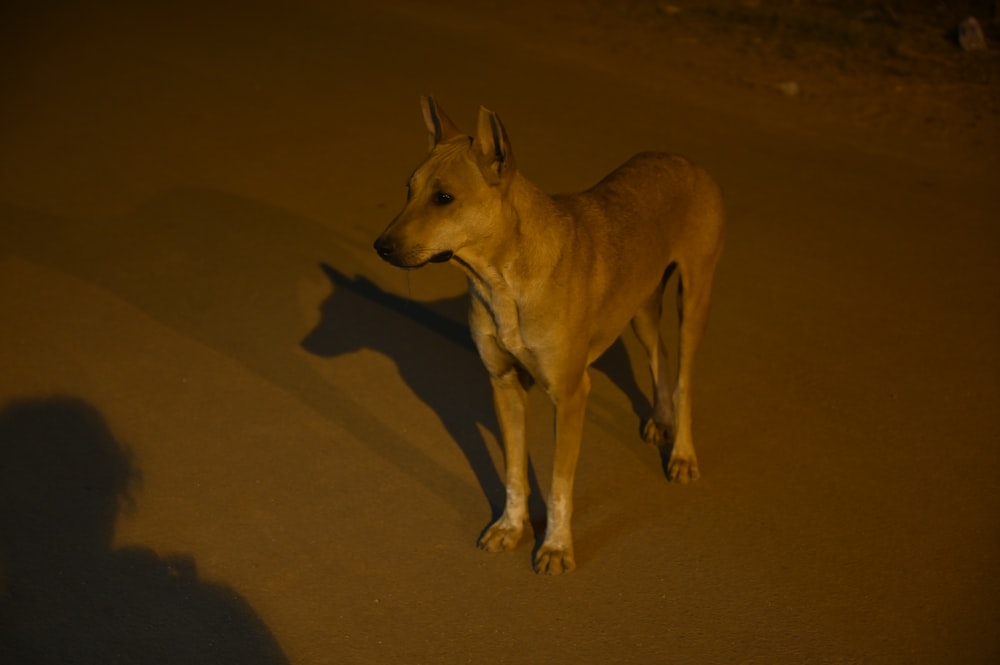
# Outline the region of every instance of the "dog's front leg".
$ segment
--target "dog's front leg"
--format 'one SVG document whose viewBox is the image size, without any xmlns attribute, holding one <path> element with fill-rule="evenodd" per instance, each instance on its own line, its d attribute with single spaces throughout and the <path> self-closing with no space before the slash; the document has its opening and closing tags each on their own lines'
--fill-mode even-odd
<svg viewBox="0 0 1000 665">
<path fill-rule="evenodd" d="M 505 451 L 506 479 L 506 500 L 504 512 L 480 537 L 479 546 L 484 550 L 496 552 L 514 549 L 521 538 L 525 523 L 528 519 L 528 508 L 527 504 L 529 493 L 525 432 L 526 390 L 523 379 L 516 368 L 512 367 L 499 376 L 491 376 L 494 403 Z"/>
<path fill-rule="evenodd" d="M 556 436 L 552 485 L 547 504 L 547 524 L 545 538 L 535 557 L 535 568 L 538 573 L 556 575 L 574 570 L 575 564 L 571 526 L 573 506 L 573 488 L 576 468 L 581 445 L 586 404 L 590 386 L 589 375 L 585 372 L 571 389 L 551 393 L 556 411 Z"/>
</svg>

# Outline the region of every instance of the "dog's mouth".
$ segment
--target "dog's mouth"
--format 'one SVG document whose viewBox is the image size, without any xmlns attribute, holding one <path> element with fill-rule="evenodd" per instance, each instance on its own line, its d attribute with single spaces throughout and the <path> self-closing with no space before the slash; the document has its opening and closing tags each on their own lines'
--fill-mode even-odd
<svg viewBox="0 0 1000 665">
<path fill-rule="evenodd" d="M 454 254 L 453 250 L 444 250 L 422 259 L 417 258 L 423 253 L 422 248 L 402 248 L 389 237 L 383 235 L 375 241 L 374 248 L 382 259 L 398 267 L 405 268 L 417 268 L 429 263 L 444 263 L 453 258 Z"/>
<path fill-rule="evenodd" d="M 443 263 L 449 261 L 453 256 L 454 254 L 452 250 L 447 250 L 434 255 L 427 262 L 434 263 Z"/>
<path fill-rule="evenodd" d="M 432 255 L 428 258 L 413 260 L 419 256 L 419 252 L 399 252 L 390 241 L 380 238 L 374 245 L 377 252 L 382 259 L 397 267 L 408 269 L 413 269 L 421 267 L 429 263 L 443 263 L 452 259 L 455 253 L 451 250 L 445 250 Z"/>
</svg>

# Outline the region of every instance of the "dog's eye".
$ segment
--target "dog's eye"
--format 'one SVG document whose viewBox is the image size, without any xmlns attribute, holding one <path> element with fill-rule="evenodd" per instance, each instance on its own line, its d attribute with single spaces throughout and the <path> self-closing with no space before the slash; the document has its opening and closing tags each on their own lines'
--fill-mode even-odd
<svg viewBox="0 0 1000 665">
<path fill-rule="evenodd" d="M 432 199 L 433 204 L 440 206 L 448 205 L 448 204 L 452 203 L 454 199 L 452 195 L 443 191 L 439 191 L 433 194 Z"/>
</svg>

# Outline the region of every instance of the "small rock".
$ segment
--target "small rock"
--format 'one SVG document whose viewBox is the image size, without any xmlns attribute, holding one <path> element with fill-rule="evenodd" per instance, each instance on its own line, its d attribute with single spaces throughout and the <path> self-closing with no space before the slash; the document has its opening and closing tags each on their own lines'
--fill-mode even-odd
<svg viewBox="0 0 1000 665">
<path fill-rule="evenodd" d="M 682 9 L 678 6 L 670 3 L 664 2 L 660 2 L 657 4 L 657 8 L 660 13 L 667 16 L 675 16 L 681 13 Z"/>
<path fill-rule="evenodd" d="M 985 38 L 981 26 L 976 18 L 970 16 L 959 23 L 957 30 L 957 35 L 959 44 L 964 51 L 981 51 L 987 49 Z"/>
<path fill-rule="evenodd" d="M 801 92 L 799 84 L 795 81 L 785 81 L 775 85 L 776 90 L 787 97 L 797 97 Z"/>
</svg>

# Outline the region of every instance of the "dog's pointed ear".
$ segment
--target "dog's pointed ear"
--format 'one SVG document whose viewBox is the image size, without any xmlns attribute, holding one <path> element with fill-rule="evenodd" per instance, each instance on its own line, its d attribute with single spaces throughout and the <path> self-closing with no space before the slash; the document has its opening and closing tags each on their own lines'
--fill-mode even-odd
<svg viewBox="0 0 1000 665">
<path fill-rule="evenodd" d="M 513 171 L 514 161 L 506 131 L 498 115 L 484 107 L 480 107 L 478 119 L 477 135 L 474 140 L 474 147 L 485 174 L 501 178 Z"/>
<path fill-rule="evenodd" d="M 429 144 L 431 149 L 441 142 L 457 136 L 462 136 L 462 133 L 430 96 L 422 96 L 421 104 L 424 120 L 429 133 Z"/>
</svg>

